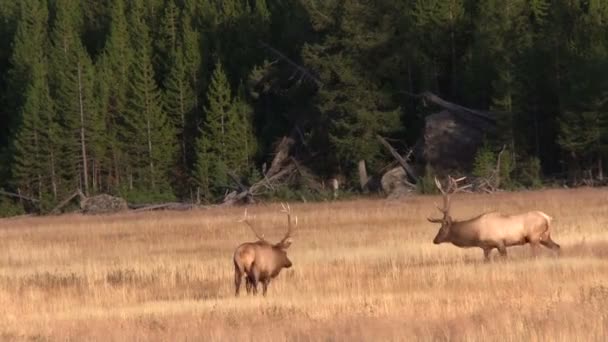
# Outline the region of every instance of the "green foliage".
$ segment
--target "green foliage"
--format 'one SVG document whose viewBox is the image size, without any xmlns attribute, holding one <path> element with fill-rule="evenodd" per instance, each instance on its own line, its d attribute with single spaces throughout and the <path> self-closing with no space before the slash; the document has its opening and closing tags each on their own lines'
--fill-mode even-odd
<svg viewBox="0 0 608 342">
<path fill-rule="evenodd" d="M 25 211 L 22 205 L 18 201 L 14 201 L 5 197 L 0 197 L 0 217 L 8 217 L 20 215 L 25 214 Z"/>
<path fill-rule="evenodd" d="M 162 106 L 161 94 L 155 81 L 155 73 L 152 63 L 152 46 L 150 37 L 141 12 L 143 8 L 141 4 L 134 4 L 131 12 L 132 40 L 135 50 L 129 86 L 129 93 L 128 109 L 124 118 L 126 131 L 125 142 L 130 155 L 129 164 L 131 168 L 132 175 L 136 180 L 135 189 L 150 189 L 154 192 L 171 192 L 170 182 L 169 178 L 171 167 L 174 163 L 178 148 L 175 137 L 174 129 Z"/>
<path fill-rule="evenodd" d="M 476 153 L 474 161 L 473 166 L 472 174 L 477 177 L 488 179 L 494 175 L 496 167 L 496 154 L 488 144 L 485 144 L 481 147 L 480 147 Z"/>
<path fill-rule="evenodd" d="M 146 204 L 162 202 L 170 202 L 175 201 L 175 197 L 172 193 L 165 190 L 159 189 L 131 189 L 127 186 L 124 186 L 117 190 L 118 195 L 126 200 L 130 204 Z"/>
<path fill-rule="evenodd" d="M 216 195 L 220 195 L 229 184 L 228 172 L 237 175 L 248 173 L 252 166 L 252 157 L 255 152 L 256 145 L 252 127 L 252 109 L 245 101 L 242 89 L 237 96 L 233 97 L 229 83 L 221 63 L 218 60 L 214 70 L 207 95 L 207 105 L 205 109 L 206 119 L 202 130 L 203 134 L 197 140 L 197 158 L 195 176 L 206 198 Z"/>
<path fill-rule="evenodd" d="M 499 175 L 500 175 L 500 187 L 504 189 L 511 190 L 517 188 L 517 180 L 513 179 L 513 175 L 515 170 L 515 161 L 517 156 L 511 151 L 506 148 L 501 156 Z"/>
<path fill-rule="evenodd" d="M 394 160 L 375 139 L 377 134 L 393 138 L 413 147 L 422 137 L 425 115 L 439 108 L 408 94 L 431 91 L 447 100 L 473 109 L 499 111 L 497 135 L 490 137 L 475 159 L 474 175 L 486 177 L 495 169 L 498 147 L 509 147 L 502 155 L 500 175 L 501 188 L 539 187 L 542 174 L 596 173 L 608 157 L 608 1 L 491 0 L 420 0 L 410 1 L 324 0 L 283 1 L 279 0 L 206 0 L 16 1 L 0 0 L 0 187 L 41 199 L 43 213 L 78 187 L 91 192 L 123 193 L 131 200 L 145 202 L 189 198 L 199 186 L 207 202 L 221 199 L 230 183 L 228 171 L 250 184 L 261 177 L 262 164 L 270 162 L 275 142 L 285 136 L 297 137 L 293 155 L 314 174 L 324 178 L 339 176 L 347 178 L 345 184 L 356 183 L 357 161 L 364 159 L 371 175 Z M 325 195 L 310 193 L 304 185 L 293 184 L 274 195 L 289 198 L 323 199 Z M 436 192 L 430 167 L 419 185 L 421 192 Z"/>
<path fill-rule="evenodd" d="M 435 194 L 440 193 L 436 186 L 435 181 L 436 174 L 432 167 L 433 166 L 427 165 L 429 164 L 425 165 L 424 173 L 423 177 L 419 178 L 417 185 L 417 192 L 423 194 Z"/>
<path fill-rule="evenodd" d="M 528 188 L 538 188 L 542 186 L 541 171 L 541 166 L 539 158 L 535 157 L 531 157 L 519 162 L 517 173 L 517 179 L 519 183 Z"/>
<path fill-rule="evenodd" d="M 302 53 L 305 62 L 315 70 L 324 86 L 320 89 L 313 103 L 319 114 L 317 125 L 323 127 L 318 138 L 333 155 L 339 167 L 350 170 L 351 178 L 355 177 L 356 163 L 361 159 L 365 160 L 370 168 L 376 168 L 385 151 L 376 138 L 376 134 L 386 134 L 394 132 L 399 125 L 400 108 L 381 90 L 381 81 L 367 72 L 376 65 L 375 47 L 384 43 L 388 39 L 387 32 L 388 28 L 382 25 L 378 26 L 373 18 L 376 13 L 357 1 L 342 3 L 338 1 L 329 1 L 324 4 L 326 13 L 332 13 L 331 18 L 316 18 L 320 15 L 314 4 L 310 4 L 310 14 L 321 23 L 317 29 L 321 38 L 318 43 L 306 44 Z"/>
<path fill-rule="evenodd" d="M 291 186 L 284 185 L 277 187 L 274 191 L 270 191 L 262 195 L 261 198 L 268 201 L 282 201 L 305 202 L 324 202 L 336 200 L 334 197 L 333 191 L 329 190 L 316 191 L 304 186 Z M 339 190 L 337 200 L 346 200 L 355 198 L 359 194 L 355 192 Z"/>
<path fill-rule="evenodd" d="M 60 156 L 60 174 L 64 181 L 64 186 L 70 189 L 80 188 L 88 195 L 91 183 L 93 166 L 99 166 L 105 150 L 104 141 L 105 125 L 100 114 L 99 102 L 95 97 L 95 77 L 93 64 L 78 36 L 78 30 L 79 8 L 75 2 L 67 0 L 56 1 L 56 17 L 51 36 L 51 66 L 49 74 L 51 94 L 56 104 L 57 115 L 61 122 L 63 135 L 62 144 L 62 152 Z"/>
<path fill-rule="evenodd" d="M 489 144 L 485 143 L 476 153 L 473 165 L 472 174 L 476 177 L 488 180 L 496 180 L 496 168 L 498 164 L 498 158 L 500 154 L 500 168 L 498 171 L 498 175 L 500 182 L 499 187 L 502 189 L 511 189 L 516 186 L 512 178 L 512 175 L 514 171 L 514 156 L 512 152 L 507 149 L 503 149 L 502 152 L 495 152 L 495 149 Z"/>
</svg>

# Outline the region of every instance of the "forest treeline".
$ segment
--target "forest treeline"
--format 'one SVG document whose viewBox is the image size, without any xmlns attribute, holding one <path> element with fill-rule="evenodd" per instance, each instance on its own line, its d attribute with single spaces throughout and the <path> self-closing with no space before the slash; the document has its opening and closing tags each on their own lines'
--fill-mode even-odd
<svg viewBox="0 0 608 342">
<path fill-rule="evenodd" d="M 40 201 L 48 209 L 78 188 L 86 194 L 115 193 L 135 202 L 201 199 L 210 203 L 222 198 L 233 182 L 229 173 L 248 185 L 262 177 L 264 164 L 270 162 L 276 141 L 295 132 L 306 166 L 323 179 L 343 174 L 347 182 L 357 183 L 357 161 L 365 160 L 372 174 L 393 160 L 376 138 L 377 133 L 399 142 L 397 147 L 412 146 L 421 133 L 425 115 L 433 110 L 408 94 L 431 91 L 443 98 L 468 107 L 509 113 L 493 145 L 508 145 L 515 159 L 537 158 L 545 175 L 601 172 L 607 151 L 608 49 L 608 2 L 600 0 L 375 0 L 0 0 L 0 188 Z M 3 212 L 20 202 L 2 197 Z"/>
</svg>

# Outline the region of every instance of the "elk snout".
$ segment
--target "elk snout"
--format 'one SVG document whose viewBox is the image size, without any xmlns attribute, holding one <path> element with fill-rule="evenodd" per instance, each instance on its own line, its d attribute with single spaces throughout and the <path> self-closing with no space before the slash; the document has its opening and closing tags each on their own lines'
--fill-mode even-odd
<svg viewBox="0 0 608 342">
<path fill-rule="evenodd" d="M 285 268 L 289 268 L 292 267 L 292 262 L 288 259 L 286 257 L 286 261 Z"/>
</svg>

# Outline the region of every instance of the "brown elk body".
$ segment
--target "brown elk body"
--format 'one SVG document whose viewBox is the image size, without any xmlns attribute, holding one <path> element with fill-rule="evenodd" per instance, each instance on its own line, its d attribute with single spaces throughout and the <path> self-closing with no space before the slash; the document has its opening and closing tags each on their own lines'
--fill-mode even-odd
<svg viewBox="0 0 608 342">
<path fill-rule="evenodd" d="M 437 207 L 445 215 L 440 219 L 427 219 L 433 223 L 441 223 L 441 227 L 433 241 L 434 244 L 451 243 L 456 246 L 465 248 L 478 247 L 483 250 L 485 260 L 489 259 L 492 249 L 496 248 L 502 257 L 507 255 L 507 247 L 519 245 L 530 244 L 535 255 L 540 244 L 541 245 L 559 253 L 560 246 L 551 239 L 550 225 L 552 220 L 550 216 L 540 211 L 533 211 L 512 215 L 508 215 L 497 212 L 489 212 L 467 220 L 457 221 L 453 220 L 449 212 L 450 206 L 450 194 L 464 188 L 458 188 L 456 183 L 464 178 L 455 180 L 449 176 L 450 185 L 449 189 L 444 190 L 439 181 L 435 178 L 435 183 L 442 194 L 444 203 L 443 208 Z"/>
<path fill-rule="evenodd" d="M 288 217 L 288 231 L 282 240 L 274 244 L 270 243 L 257 233 L 249 221 L 245 217 L 242 221 L 248 224 L 258 239 L 258 241 L 244 243 L 238 246 L 233 255 L 233 259 L 235 270 L 235 296 L 239 296 L 240 286 L 244 275 L 246 279 L 246 287 L 247 293 L 257 294 L 257 286 L 261 281 L 263 288 L 263 295 L 266 295 L 267 289 L 271 280 L 277 276 L 283 268 L 288 268 L 292 267 L 292 263 L 287 256 L 286 251 L 292 243 L 291 236 L 292 229 L 290 211 L 289 207 L 283 207 L 286 213 Z"/>
</svg>

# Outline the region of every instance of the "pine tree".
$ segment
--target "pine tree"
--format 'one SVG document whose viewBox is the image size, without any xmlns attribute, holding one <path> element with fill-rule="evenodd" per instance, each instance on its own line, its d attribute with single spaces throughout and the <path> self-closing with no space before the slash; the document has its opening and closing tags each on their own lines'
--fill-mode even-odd
<svg viewBox="0 0 608 342">
<path fill-rule="evenodd" d="M 47 82 L 44 61 L 32 66 L 32 72 L 30 84 L 25 94 L 26 101 L 21 110 L 22 121 L 15 138 L 14 147 L 14 157 L 13 174 L 16 184 L 24 194 L 43 199 L 57 200 L 62 184 L 59 178 L 58 166 L 60 139 L 60 128 L 56 121 L 56 117 Z"/>
<path fill-rule="evenodd" d="M 177 172 L 175 176 L 181 178 L 177 180 L 184 188 L 189 166 L 189 151 L 191 148 L 191 142 L 188 129 L 190 124 L 193 120 L 196 109 L 196 94 L 189 80 L 187 66 L 184 60 L 184 55 L 180 44 L 178 44 L 178 48 L 174 55 L 172 66 L 165 83 L 164 106 L 166 112 L 173 126 L 180 144 Z"/>
<path fill-rule="evenodd" d="M 253 118 L 254 112 L 252 107 L 247 101 L 243 84 L 241 82 L 236 95 L 233 100 L 233 106 L 235 113 L 235 129 L 236 133 L 235 136 L 237 139 L 235 145 L 236 149 L 235 153 L 236 157 L 235 164 L 235 171 L 240 174 L 245 173 L 249 174 L 254 167 L 252 158 L 253 158 L 258 148 L 253 124 Z"/>
<path fill-rule="evenodd" d="M 134 53 L 129 34 L 124 0 L 113 0 L 111 10 L 109 35 L 102 55 L 98 63 L 99 75 L 99 81 L 103 83 L 99 85 L 99 90 L 107 90 L 99 94 L 102 101 L 101 114 L 105 121 L 107 136 L 107 142 L 110 147 L 109 156 L 106 156 L 107 164 L 106 170 L 108 187 L 114 189 L 126 186 L 129 182 L 127 175 L 130 165 L 130 161 L 125 144 L 131 133 L 125 129 L 126 125 L 124 119 L 126 115 L 128 94 L 131 75 L 130 70 L 133 63 Z"/>
<path fill-rule="evenodd" d="M 155 80 L 155 75 L 152 63 L 152 44 L 150 36 L 142 15 L 143 5 L 138 1 L 131 10 L 131 42 L 135 49 L 134 61 L 131 73 L 128 108 L 125 116 L 126 128 L 129 133 L 126 141 L 127 145 L 127 150 L 132 160 L 132 176 L 136 189 L 144 192 L 148 191 L 152 193 L 172 195 L 170 186 L 169 175 L 170 169 L 173 164 L 177 149 L 174 130 L 162 106 L 161 94 Z"/>
<path fill-rule="evenodd" d="M 450 81 L 448 90 L 451 96 L 455 96 L 458 90 L 458 77 L 457 73 L 459 68 L 458 53 L 458 41 L 465 17 L 464 0 L 416 0 L 412 10 L 417 30 L 416 31 L 420 37 L 424 37 L 417 42 L 428 59 L 425 63 L 430 70 L 431 79 L 427 80 L 430 84 L 431 89 L 441 90 L 440 80 L 437 76 L 441 73 L 443 77 L 448 77 Z"/>
<path fill-rule="evenodd" d="M 60 134 L 55 115 L 53 102 L 50 97 L 47 79 L 47 58 L 45 51 L 47 40 L 48 11 L 46 1 L 41 2 L 25 2 L 21 4 L 21 16 L 15 37 L 13 54 L 11 58 L 13 66 L 10 80 L 13 89 L 22 93 L 15 97 L 16 102 L 19 109 L 20 117 L 13 143 L 13 157 L 12 174 L 15 185 L 25 194 L 41 199 L 50 197 L 56 199 L 61 185 L 57 172 L 57 164 Z"/>
<path fill-rule="evenodd" d="M 316 132 L 322 135 L 319 139 L 334 168 L 333 172 L 340 168 L 351 171 L 352 180 L 356 175 L 356 163 L 363 158 L 372 169 L 382 157 L 383 148 L 376 139 L 376 135 L 392 132 L 399 126 L 399 110 L 381 90 L 379 80 L 367 72 L 378 65 L 373 52 L 375 46 L 383 43 L 388 36 L 385 31 L 390 29 L 376 24 L 373 18 L 375 13 L 385 10 L 381 5 L 372 11 L 360 1 L 345 2 L 332 1 L 325 3 L 324 13 L 331 13 L 335 16 L 330 21 L 320 15 L 314 7 L 310 11 L 311 15 L 319 21 L 318 31 L 323 33 L 320 43 L 307 45 L 303 48 L 303 58 L 306 64 L 318 73 L 323 85 L 314 100 L 315 107 L 320 114 Z"/>
<path fill-rule="evenodd" d="M 608 85 L 608 21 L 608 4 L 602 2 L 590 1 L 587 5 L 572 3 L 568 9 L 570 14 L 576 12 L 566 51 L 568 59 L 577 68 L 571 68 L 566 75 L 569 81 L 563 85 L 562 101 L 564 110 L 558 121 L 559 127 L 558 144 L 568 153 L 571 161 L 588 172 L 594 169 L 598 178 L 603 178 L 603 169 L 608 150 L 608 93 L 606 89 Z"/>
<path fill-rule="evenodd" d="M 154 41 L 155 51 L 153 60 L 160 79 L 164 83 L 168 73 L 169 73 L 172 66 L 173 55 L 176 53 L 180 32 L 179 21 L 180 23 L 180 11 L 173 1 L 175 0 L 168 0 L 165 3 L 161 20 L 161 24 L 156 33 L 156 38 Z"/>
<path fill-rule="evenodd" d="M 58 115 L 65 130 L 62 160 L 65 164 L 61 168 L 66 183 L 69 187 L 68 191 L 76 187 L 82 189 L 88 195 L 91 182 L 92 169 L 91 165 L 100 165 L 102 156 L 92 152 L 103 153 L 102 139 L 100 135 L 104 132 L 103 123 L 99 114 L 98 104 L 94 97 L 94 71 L 92 63 L 80 40 L 77 29 L 77 19 L 79 15 L 77 4 L 68 0 L 56 0 L 56 18 L 53 30 L 51 34 L 52 47 L 51 52 L 51 81 L 52 95 L 55 101 Z"/>
<path fill-rule="evenodd" d="M 203 188 L 203 194 L 207 198 L 213 194 L 217 194 L 227 184 L 228 172 L 239 172 L 243 167 L 243 134 L 244 124 L 239 122 L 239 113 L 243 113 L 242 104 L 236 104 L 232 96 L 227 77 L 223 70 L 222 64 L 218 61 L 213 73 L 207 95 L 207 105 L 205 109 L 206 119 L 202 128 L 202 132 L 196 143 L 197 155 L 195 170 L 195 178 Z"/>
</svg>

